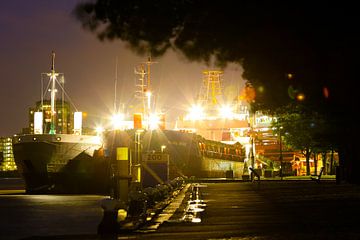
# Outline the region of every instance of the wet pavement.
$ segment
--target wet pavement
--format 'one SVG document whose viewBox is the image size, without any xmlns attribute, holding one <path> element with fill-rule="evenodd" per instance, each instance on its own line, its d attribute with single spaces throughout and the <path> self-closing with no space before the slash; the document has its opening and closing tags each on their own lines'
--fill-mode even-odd
<svg viewBox="0 0 360 240">
<path fill-rule="evenodd" d="M 346 185 L 337 185 L 333 182 L 323 182 L 319 184 L 312 181 L 264 181 L 259 184 L 255 183 L 209 183 L 203 184 L 202 195 L 207 205 L 206 209 L 202 217 L 202 222 L 198 224 L 177 225 L 173 224 L 163 225 L 156 234 L 170 240 L 169 235 L 173 239 L 181 239 L 176 233 L 182 233 L 182 238 L 193 239 L 360 239 L 360 230 L 358 226 L 358 221 L 360 214 L 360 186 Z M 157 238 L 154 233 L 153 238 Z"/>
<path fill-rule="evenodd" d="M 20 239 L 13 236 L 25 236 L 29 239 L 233 239 L 249 239 L 253 240 L 270 239 L 360 239 L 360 230 L 358 221 L 360 216 L 360 186 L 345 184 L 337 184 L 333 181 L 325 181 L 318 183 L 311 181 L 263 181 L 259 183 L 245 182 L 229 182 L 228 181 L 199 183 L 199 197 L 206 205 L 205 210 L 198 215 L 202 222 L 196 223 L 181 221 L 186 207 L 186 200 L 167 222 L 163 222 L 155 232 L 141 233 L 125 233 L 114 236 L 96 236 L 96 228 L 101 219 L 102 211 L 99 207 L 99 202 L 104 196 L 40 196 L 12 195 L 0 196 L 1 232 L 1 239 Z M 8 221 L 2 216 L 11 216 L 12 221 Z M 7 205 L 3 206 L 5 196 Z"/>
</svg>

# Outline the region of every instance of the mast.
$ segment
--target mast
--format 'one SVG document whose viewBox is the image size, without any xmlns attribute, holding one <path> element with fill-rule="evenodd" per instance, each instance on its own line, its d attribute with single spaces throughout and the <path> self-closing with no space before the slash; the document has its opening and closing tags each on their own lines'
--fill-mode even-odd
<svg viewBox="0 0 360 240">
<path fill-rule="evenodd" d="M 150 91 L 151 83 L 151 70 L 150 72 L 151 66 L 154 63 L 156 63 L 151 61 L 151 56 L 149 56 L 148 59 L 148 61 L 144 63 L 147 65 L 147 91 Z"/>
<path fill-rule="evenodd" d="M 152 104 L 151 103 L 151 99 L 153 96 L 153 94 L 151 90 L 151 65 L 154 63 L 158 63 L 152 61 L 150 56 L 149 56 L 147 61 L 142 63 L 141 65 L 136 68 L 135 69 L 135 74 L 139 76 L 139 83 L 135 86 L 139 88 L 136 92 L 136 96 L 140 98 L 142 101 L 142 112 L 143 116 L 147 118 L 146 120 L 148 124 L 148 128 L 150 128 L 149 126 L 150 122 L 151 108 Z"/>
<path fill-rule="evenodd" d="M 57 90 L 55 87 L 56 85 L 56 78 L 59 74 L 55 72 L 55 52 L 52 52 L 52 59 L 51 68 L 51 72 L 46 75 L 50 77 L 51 90 L 50 88 L 51 96 L 51 121 L 49 134 L 56 134 L 55 123 L 55 116 L 56 112 L 55 105 L 55 97 Z"/>
<path fill-rule="evenodd" d="M 117 114 L 118 113 L 117 104 L 117 89 L 118 73 L 118 58 L 116 57 L 115 75 L 114 92 L 114 114 Z"/>
<path fill-rule="evenodd" d="M 138 81 L 136 84 L 137 89 L 135 93 L 135 96 L 141 99 L 142 103 L 142 111 L 144 116 L 145 114 L 146 105 L 145 102 L 145 90 L 146 92 L 145 77 L 146 73 L 144 67 L 142 63 L 140 66 L 136 67 L 134 71 L 137 76 L 138 74 Z"/>
<path fill-rule="evenodd" d="M 217 70 L 206 70 L 204 71 L 203 72 L 203 83 L 200 89 L 200 93 L 199 95 L 198 102 L 208 109 L 214 111 L 215 108 L 221 103 L 222 91 L 222 77 L 223 71 Z"/>
</svg>

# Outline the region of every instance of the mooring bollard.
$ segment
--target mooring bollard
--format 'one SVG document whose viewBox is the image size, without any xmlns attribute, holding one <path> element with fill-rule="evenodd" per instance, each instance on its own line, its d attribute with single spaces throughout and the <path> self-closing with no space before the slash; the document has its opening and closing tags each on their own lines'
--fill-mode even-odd
<svg viewBox="0 0 360 240">
<path fill-rule="evenodd" d="M 118 230 L 119 226 L 118 225 L 118 210 L 124 208 L 124 204 L 120 201 L 116 199 L 108 198 L 101 200 L 101 208 L 102 206 L 104 212 L 102 220 L 99 225 L 98 228 L 98 234 L 116 234 Z"/>
</svg>

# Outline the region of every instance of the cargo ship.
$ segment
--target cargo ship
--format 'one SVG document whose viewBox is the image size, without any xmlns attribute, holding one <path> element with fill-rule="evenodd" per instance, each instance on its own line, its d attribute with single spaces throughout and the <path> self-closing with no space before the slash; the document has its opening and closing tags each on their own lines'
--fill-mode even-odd
<svg viewBox="0 0 360 240">
<path fill-rule="evenodd" d="M 132 129 L 123 131 L 111 131 L 106 133 L 104 139 L 104 148 L 108 150 L 110 159 L 116 159 L 116 152 L 119 147 L 128 147 L 134 159 L 137 155 L 137 151 L 140 152 L 141 163 L 145 164 L 149 160 L 153 163 L 160 162 L 163 156 L 168 156 L 168 179 L 173 179 L 177 177 L 183 177 L 187 178 L 191 177 L 200 178 L 241 178 L 244 172 L 244 165 L 246 157 L 246 152 L 244 146 L 239 143 L 233 144 L 228 144 L 217 141 L 209 140 L 195 133 L 172 130 L 164 130 L 158 129 L 154 130 Z M 141 149 L 135 149 L 138 144 Z"/>
<path fill-rule="evenodd" d="M 153 63 L 150 57 L 146 63 L 135 69 L 135 73 L 139 76 L 139 80 L 136 85 L 138 89 L 136 96 L 140 101 L 140 111 L 134 114 L 132 124 L 126 124 L 127 121 L 119 121 L 115 129 L 104 134 L 104 147 L 110 155 L 110 159 L 117 159 L 117 149 L 123 147 L 127 147 L 130 151 L 135 163 L 129 163 L 137 165 L 139 158 L 143 162 L 138 165 L 143 165 L 141 172 L 147 172 L 152 176 L 157 169 L 167 169 L 159 163 L 165 159 L 168 159 L 168 175 L 170 179 L 179 176 L 201 178 L 241 178 L 244 173 L 246 157 L 246 150 L 243 144 L 236 140 L 228 138 L 227 139 L 211 138 L 207 135 L 207 131 L 213 131 L 213 135 L 230 134 L 230 130 L 228 122 L 235 126 L 234 130 L 239 131 L 244 128 L 248 129 L 248 120 L 245 113 L 240 115 L 241 120 L 236 114 L 237 119 L 231 119 L 223 117 L 219 120 L 213 117 L 207 118 L 212 125 L 211 130 L 207 129 L 204 119 L 195 115 L 201 112 L 197 108 L 190 118 L 182 118 L 182 121 L 178 121 L 175 128 L 166 128 L 165 114 L 156 112 L 156 102 L 154 98 L 155 95 L 151 86 L 150 67 Z M 205 71 L 206 77 L 204 85 L 209 86 L 215 86 L 216 74 L 219 75 L 222 71 Z M 202 106 L 208 105 L 211 111 L 220 105 L 214 100 L 215 96 L 209 105 L 204 100 Z M 154 170 L 148 169 L 147 165 L 151 165 L 145 162 L 148 160 L 154 165 Z M 209 88 L 204 90 L 214 93 L 217 91 Z M 158 159 L 159 166 L 155 167 L 156 163 L 153 159 Z M 220 84 L 217 88 L 221 88 Z M 210 95 L 206 93 L 202 95 Z"/>
<path fill-rule="evenodd" d="M 112 181 L 114 176 L 113 167 L 117 159 L 116 152 L 119 147 L 128 147 L 131 155 L 129 165 L 133 164 L 134 158 L 146 162 L 146 157 L 164 154 L 168 156 L 169 163 L 167 167 L 169 172 L 168 180 L 179 176 L 205 178 L 211 177 L 222 178 L 226 177 L 241 178 L 244 172 L 246 159 L 246 150 L 240 142 L 222 142 L 218 139 L 209 139 L 202 131 L 192 132 L 189 126 L 182 125 L 182 128 L 166 129 L 164 114 L 153 113 L 152 102 L 150 72 L 151 58 L 146 62 L 147 72 L 143 65 L 134 72 L 139 75 L 138 91 L 136 96 L 140 101 L 140 113 L 134 113 L 134 118 L 130 121 L 120 120 L 121 124 L 114 124 L 114 129 L 108 129 L 99 135 L 87 135 L 82 133 L 81 112 L 70 112 L 70 103 L 62 99 L 56 99 L 57 86 L 64 92 L 64 85 L 61 74 L 55 71 L 55 56 L 53 52 L 52 57 L 51 72 L 44 75 L 49 79 L 48 87 L 43 93 L 50 92 L 50 100 L 41 95 L 41 101 L 37 102 L 36 107 L 30 111 L 30 115 L 33 120 L 30 124 L 30 133 L 13 136 L 13 151 L 16 164 L 25 181 L 27 194 L 52 193 L 79 194 L 83 193 L 110 194 Z M 114 111 L 115 116 L 122 115 L 117 111 L 115 98 Z M 158 124 L 154 124 L 153 119 L 157 119 Z M 140 158 L 134 157 L 140 154 Z M 74 122 L 73 126 L 69 122 Z"/>
<path fill-rule="evenodd" d="M 108 167 L 105 159 L 100 156 L 101 151 L 102 141 L 98 136 L 82 134 L 82 112 L 72 112 L 70 109 L 70 104 L 63 98 L 65 94 L 64 87 L 63 74 L 55 72 L 55 53 L 52 52 L 51 71 L 43 75 L 49 79 L 48 88 L 44 90 L 42 89 L 41 101 L 37 102 L 36 107 L 29 112 L 34 121 L 30 121 L 30 131 L 26 134 L 21 134 L 13 136 L 13 150 L 15 162 L 19 172 L 25 180 L 26 193 L 48 193 L 52 192 L 63 193 L 106 193 L 108 174 Z M 62 90 L 62 99 L 56 99 L 58 88 Z M 45 99 L 47 92 L 50 92 L 50 99 Z M 73 125 L 70 120 L 74 121 Z"/>
</svg>

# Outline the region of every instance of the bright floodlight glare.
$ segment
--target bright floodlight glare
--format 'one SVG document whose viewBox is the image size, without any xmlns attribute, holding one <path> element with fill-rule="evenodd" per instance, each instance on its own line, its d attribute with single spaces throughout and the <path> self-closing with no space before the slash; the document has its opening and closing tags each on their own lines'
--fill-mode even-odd
<svg viewBox="0 0 360 240">
<path fill-rule="evenodd" d="M 198 105 L 192 105 L 189 110 L 188 118 L 190 118 L 192 120 L 198 120 L 202 118 L 204 114 L 204 111 L 202 107 Z"/>
<path fill-rule="evenodd" d="M 104 131 L 104 128 L 101 126 L 97 126 L 95 129 L 95 130 L 97 134 L 97 135 L 101 135 Z"/>
<path fill-rule="evenodd" d="M 112 124 L 114 128 L 115 129 L 119 130 L 122 127 L 124 119 L 124 114 L 120 113 L 116 114 L 113 115 L 111 121 L 112 119 Z"/>
<path fill-rule="evenodd" d="M 153 130 L 158 128 L 159 127 L 160 119 L 158 115 L 153 113 L 151 115 L 150 113 L 149 120 L 149 126 L 150 130 Z"/>
<path fill-rule="evenodd" d="M 220 116 L 222 118 L 233 118 L 233 116 L 234 114 L 232 109 L 231 106 L 227 105 L 223 105 L 219 110 Z"/>
</svg>

